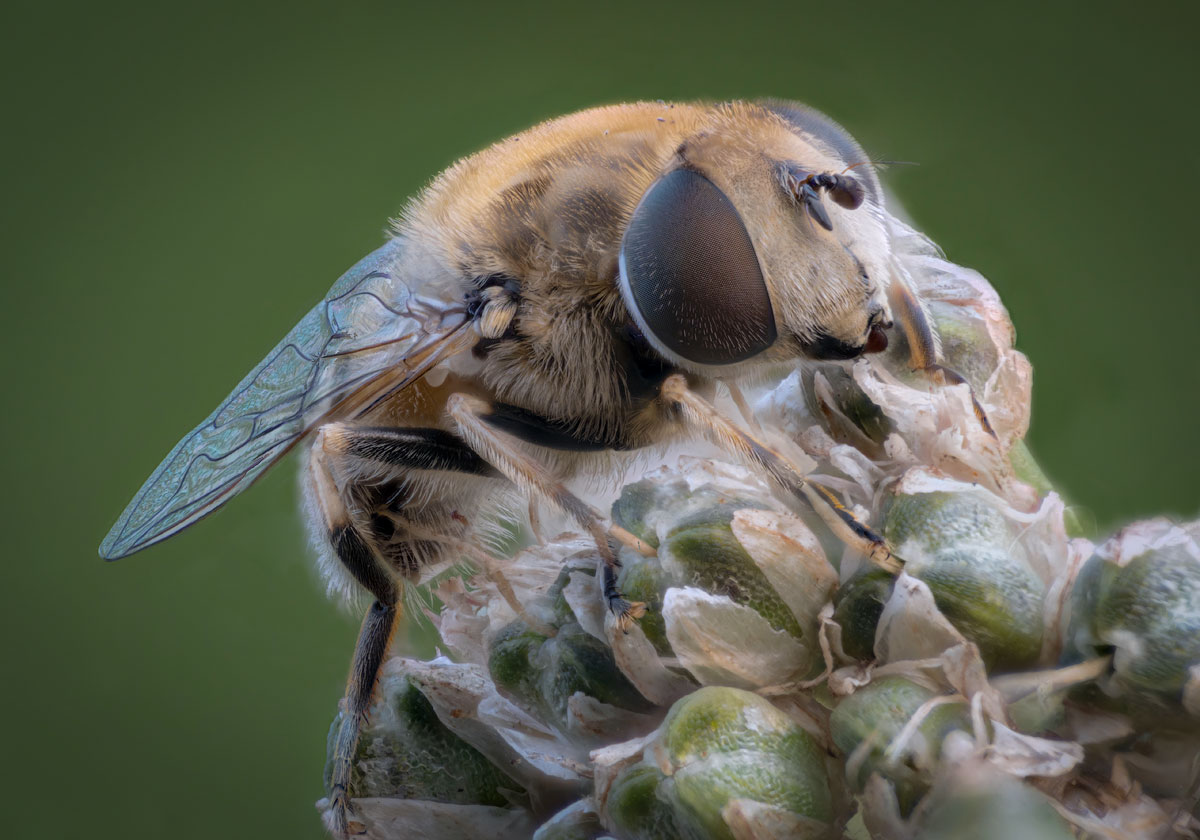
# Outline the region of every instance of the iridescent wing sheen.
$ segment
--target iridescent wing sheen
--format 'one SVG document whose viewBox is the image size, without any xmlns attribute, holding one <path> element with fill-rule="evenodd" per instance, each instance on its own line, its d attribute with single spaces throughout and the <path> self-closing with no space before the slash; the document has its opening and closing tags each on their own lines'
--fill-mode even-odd
<svg viewBox="0 0 1200 840">
<path fill-rule="evenodd" d="M 169 537 L 213 511 L 247 487 L 293 446 L 304 434 L 331 416 L 350 416 L 414 382 L 440 360 L 471 345 L 474 334 L 461 301 L 452 302 L 419 296 L 396 274 L 403 243 L 394 239 L 353 266 L 204 422 L 183 438 L 150 476 L 100 546 L 100 556 L 109 559 L 123 557 Z"/>
</svg>

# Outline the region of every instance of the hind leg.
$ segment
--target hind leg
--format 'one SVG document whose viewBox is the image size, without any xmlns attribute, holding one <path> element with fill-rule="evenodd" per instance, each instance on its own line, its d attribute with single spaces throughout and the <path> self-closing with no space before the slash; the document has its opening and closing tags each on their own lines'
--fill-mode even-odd
<svg viewBox="0 0 1200 840">
<path fill-rule="evenodd" d="M 375 599 L 364 618 L 359 634 L 345 691 L 340 723 L 327 769 L 330 801 L 329 828 L 338 839 L 363 832 L 364 827 L 350 820 L 349 791 L 353 757 L 361 729 L 365 721 L 379 673 L 398 619 L 401 585 L 392 571 L 383 561 L 367 530 L 353 520 L 321 452 L 317 448 L 310 459 L 306 481 L 320 511 L 330 545 L 337 559 L 356 582 L 373 595 Z"/>
<path fill-rule="evenodd" d="M 437 540 L 449 530 L 452 541 L 461 536 L 462 524 L 449 519 L 449 501 L 428 493 L 400 493 L 425 479 L 466 480 L 499 476 L 459 439 L 438 429 L 373 429 L 334 424 L 322 428 L 310 453 L 305 476 L 306 491 L 324 529 L 332 554 L 353 580 L 375 598 L 363 619 L 347 681 L 341 719 L 327 768 L 330 805 L 327 825 L 338 840 L 365 831 L 365 826 L 353 820 L 349 797 L 354 755 L 375 691 L 379 673 L 400 616 L 403 578 L 415 576 L 420 566 L 436 558 L 440 545 Z M 422 523 L 415 529 L 405 529 L 405 514 Z"/>
</svg>

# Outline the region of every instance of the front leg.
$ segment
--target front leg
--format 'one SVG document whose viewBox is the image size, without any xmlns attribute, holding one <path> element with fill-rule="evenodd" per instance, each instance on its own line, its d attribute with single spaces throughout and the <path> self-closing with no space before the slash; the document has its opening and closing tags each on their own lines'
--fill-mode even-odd
<svg viewBox="0 0 1200 840">
<path fill-rule="evenodd" d="M 911 367 L 915 370 L 923 371 L 939 384 L 944 385 L 968 384 L 973 411 L 983 428 L 991 437 L 996 438 L 996 434 L 983 408 L 969 384 L 959 373 L 940 363 L 940 349 L 937 337 L 920 302 L 910 288 L 900 280 L 891 284 L 889 295 L 893 313 L 908 342 Z"/>
<path fill-rule="evenodd" d="M 842 542 L 866 555 L 879 566 L 897 575 L 903 567 L 902 561 L 893 554 L 883 538 L 861 522 L 827 489 L 807 481 L 796 467 L 785 458 L 728 420 L 713 406 L 690 389 L 683 374 L 674 374 L 663 381 L 661 397 L 679 412 L 684 420 L 718 445 L 736 452 L 747 460 L 760 466 L 784 489 L 806 501 Z"/>
</svg>

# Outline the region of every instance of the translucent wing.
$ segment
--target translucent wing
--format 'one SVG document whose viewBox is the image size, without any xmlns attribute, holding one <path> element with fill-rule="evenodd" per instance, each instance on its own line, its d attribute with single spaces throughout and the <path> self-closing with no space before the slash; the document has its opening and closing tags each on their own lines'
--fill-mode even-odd
<svg viewBox="0 0 1200 840">
<path fill-rule="evenodd" d="M 337 281 L 323 301 L 311 310 L 203 423 L 182 439 L 147 480 L 100 546 L 101 557 L 114 560 L 159 542 L 209 514 L 245 488 L 292 447 L 298 439 L 332 413 L 351 414 L 415 381 L 439 360 L 468 347 L 474 338 L 463 305 L 418 296 L 394 273 L 403 245 L 395 239 L 358 262 Z"/>
</svg>

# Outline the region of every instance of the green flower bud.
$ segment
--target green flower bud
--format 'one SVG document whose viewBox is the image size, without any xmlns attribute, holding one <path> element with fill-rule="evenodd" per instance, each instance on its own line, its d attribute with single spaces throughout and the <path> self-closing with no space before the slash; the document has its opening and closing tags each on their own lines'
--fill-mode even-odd
<svg viewBox="0 0 1200 840">
<path fill-rule="evenodd" d="M 961 549 L 938 552 L 919 570 L 912 573 L 928 585 L 941 612 L 966 637 L 978 645 L 984 661 L 991 670 L 1013 670 L 1032 665 L 1037 661 L 1042 645 L 1042 604 L 1044 596 L 1044 585 L 1024 564 L 1002 549 L 979 546 L 965 546 Z"/>
<path fill-rule="evenodd" d="M 1002 513 L 973 493 L 932 492 L 896 496 L 887 512 L 885 528 L 887 538 L 894 546 L 913 545 L 927 553 L 965 543 L 999 546 L 1006 545 L 1012 541 L 1013 534 Z"/>
<path fill-rule="evenodd" d="M 981 393 L 999 362 L 996 346 L 984 322 L 958 305 L 940 301 L 931 301 L 928 305 L 940 337 L 942 362 L 961 375 L 969 382 L 976 393 Z"/>
<path fill-rule="evenodd" d="M 474 804 L 508 807 L 513 798 L 522 794 L 522 788 L 474 748 L 460 739 L 442 724 L 430 703 L 416 686 L 405 677 L 385 679 L 381 687 L 381 696 L 360 736 L 355 756 L 350 793 L 353 798 L 374 797 L 426 800 L 455 804 Z M 331 749 L 342 717 L 339 712 L 330 734 Z M 455 768 L 452 774 L 445 768 Z"/>
<path fill-rule="evenodd" d="M 881 613 L 891 594 L 896 579 L 890 573 L 871 565 L 863 569 L 842 586 L 835 595 L 835 609 L 833 618 L 842 629 L 842 646 L 846 654 L 860 660 L 871 660 L 875 658 L 874 645 L 876 630 Z"/>
<path fill-rule="evenodd" d="M 866 750 L 848 781 L 855 790 L 861 791 L 871 775 L 876 772 L 893 784 L 902 813 L 909 813 L 930 786 L 943 740 L 953 730 L 971 731 L 965 703 L 949 703 L 933 707 L 923 719 L 902 750 L 893 756 L 887 755 L 888 749 L 910 720 L 924 704 L 938 695 L 932 690 L 899 676 L 887 676 L 875 680 L 839 702 L 829 719 L 834 744 L 849 758 L 867 741 Z"/>
<path fill-rule="evenodd" d="M 568 701 L 573 694 L 580 692 L 612 706 L 637 712 L 647 712 L 653 709 L 618 668 L 610 648 L 603 642 L 590 635 L 574 622 L 561 626 L 554 637 L 548 638 L 531 629 L 521 621 L 515 621 L 498 633 L 489 650 L 489 671 L 497 687 L 530 708 L 537 710 L 562 731 L 567 727 Z"/>
<path fill-rule="evenodd" d="M 1044 798 L 1010 777 L 998 775 L 985 783 L 953 791 L 930 812 L 919 835 L 924 840 L 959 840 L 968 836 L 974 840 L 1071 840 L 1076 837 L 1066 822 Z"/>
<path fill-rule="evenodd" d="M 1068 635 L 1068 657 L 1089 657 L 1112 651 L 1114 675 L 1105 692 L 1126 698 L 1133 704 L 1131 711 L 1142 711 L 1153 717 L 1155 706 L 1179 709 L 1193 668 L 1200 667 L 1200 554 L 1195 541 L 1183 531 L 1162 519 L 1133 526 L 1096 551 L 1081 570 L 1072 593 L 1072 619 Z"/>
<path fill-rule="evenodd" d="M 752 608 L 766 619 L 774 629 L 784 631 L 799 639 L 804 635 L 796 618 L 762 571 L 735 536 L 730 526 L 735 511 L 758 506 L 750 504 L 722 503 L 714 501 L 713 505 L 703 506 L 672 524 L 663 536 L 661 551 L 665 551 L 679 573 L 675 584 L 697 587 L 713 594 L 725 595 L 735 602 Z"/>
<path fill-rule="evenodd" d="M 488 667 L 492 680 L 501 691 L 532 707 L 541 708 L 537 691 L 537 675 L 533 664 L 547 637 L 531 629 L 523 622 L 518 620 L 507 625 L 493 638 L 489 648 Z"/>
<path fill-rule="evenodd" d="M 834 366 L 823 366 L 818 371 L 828 385 L 828 397 L 832 399 L 833 407 L 842 413 L 848 421 L 872 443 L 881 445 L 894 429 L 894 424 L 876 403 L 872 401 L 856 382 L 848 370 Z M 814 379 L 818 369 L 808 368 L 802 373 L 806 406 L 813 417 L 824 418 L 831 434 L 836 440 L 854 445 L 863 442 L 841 428 L 845 421 L 828 417 L 817 397 Z"/>
<path fill-rule="evenodd" d="M 1026 562 L 1016 534 L 1002 514 L 979 495 L 969 492 L 936 492 L 897 496 L 888 512 L 884 530 L 887 539 L 907 562 L 906 571 L 927 584 L 940 611 L 964 636 L 977 644 L 988 669 L 1011 670 L 1034 665 L 1041 652 L 1045 587 Z"/>
<path fill-rule="evenodd" d="M 1018 479 L 1030 485 L 1038 492 L 1039 496 L 1043 496 L 1055 489 L 1023 439 L 1014 442 L 1008 453 L 1010 463 Z"/>
<path fill-rule="evenodd" d="M 611 514 L 613 521 L 656 549 L 659 544 L 658 534 L 652 524 L 647 522 L 648 515 L 674 499 L 686 498 L 688 491 L 687 482 L 682 479 L 675 479 L 667 482 L 646 479 L 623 486 L 620 497 L 612 504 Z"/>
<path fill-rule="evenodd" d="M 643 629 L 660 654 L 671 655 L 661 611 L 664 595 L 670 587 L 693 586 L 712 594 L 728 596 L 734 602 L 754 609 L 767 620 L 771 627 L 801 639 L 806 635 L 798 620 L 730 527 L 737 510 L 763 508 L 761 503 L 737 498 L 709 483 L 689 493 L 686 482 L 645 480 L 627 486 L 612 511 L 616 522 L 659 549 L 658 559 L 631 557 L 618 578 L 618 586 L 628 599 L 646 602 L 649 613 L 642 621 Z"/>
<path fill-rule="evenodd" d="M 665 777 L 658 768 L 646 763 L 640 763 L 628 768 L 619 775 L 610 788 L 607 803 L 608 814 L 619 836 L 633 840 L 674 840 L 681 835 L 673 809 L 666 799 L 659 796 L 659 787 Z"/>
<path fill-rule="evenodd" d="M 733 838 L 722 812 L 733 799 L 745 799 L 777 807 L 804 818 L 825 822 L 832 820 L 832 805 L 823 758 L 812 737 L 781 711 L 756 694 L 732 688 L 704 687 L 675 703 L 663 726 L 662 746 L 671 771 L 667 797 L 675 804 L 677 815 L 701 837 Z"/>
</svg>

